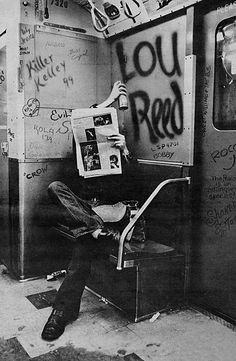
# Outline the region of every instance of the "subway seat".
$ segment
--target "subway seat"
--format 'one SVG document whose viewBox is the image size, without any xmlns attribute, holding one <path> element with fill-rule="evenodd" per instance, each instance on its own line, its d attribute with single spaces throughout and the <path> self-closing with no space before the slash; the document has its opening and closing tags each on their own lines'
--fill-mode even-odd
<svg viewBox="0 0 236 361">
<path fill-rule="evenodd" d="M 151 316 L 157 312 L 173 309 L 184 306 L 184 289 L 185 267 L 185 259 L 184 255 L 179 253 L 172 247 L 149 240 L 137 243 L 132 242 L 132 237 L 129 242 L 125 242 L 124 246 L 123 261 L 123 267 L 121 271 L 117 270 L 118 248 L 114 249 L 109 252 L 109 257 L 105 251 L 103 257 L 97 258 L 92 262 L 91 269 L 91 275 L 87 283 L 87 288 L 99 297 L 124 312 L 131 321 L 136 322 Z M 54 229 L 58 236 L 69 240 L 75 242 L 75 238 L 68 227 L 57 225 Z"/>
</svg>

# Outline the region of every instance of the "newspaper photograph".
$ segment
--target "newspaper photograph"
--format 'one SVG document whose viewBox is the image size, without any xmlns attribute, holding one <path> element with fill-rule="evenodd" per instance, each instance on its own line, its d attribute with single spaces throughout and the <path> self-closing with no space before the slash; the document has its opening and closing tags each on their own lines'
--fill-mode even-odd
<svg viewBox="0 0 236 361">
<path fill-rule="evenodd" d="M 121 174 L 122 172 L 120 150 L 114 147 L 113 141 L 109 140 L 109 136 L 119 133 L 118 122 L 116 108 L 89 108 L 87 109 L 76 109 L 72 111 L 72 128 L 76 146 L 76 152 L 77 166 L 80 175 L 86 178 L 93 177 L 116 174 Z"/>
</svg>

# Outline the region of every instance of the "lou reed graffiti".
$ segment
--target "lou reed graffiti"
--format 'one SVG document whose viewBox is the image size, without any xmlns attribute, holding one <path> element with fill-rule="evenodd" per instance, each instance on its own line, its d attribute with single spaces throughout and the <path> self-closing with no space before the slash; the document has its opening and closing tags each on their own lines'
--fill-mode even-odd
<svg viewBox="0 0 236 361">
<path fill-rule="evenodd" d="M 171 159 L 181 160 L 185 157 L 184 161 L 188 156 L 183 146 L 183 138 L 189 138 L 189 126 L 184 123 L 184 72 L 185 50 L 185 26 L 181 25 L 179 30 L 174 23 L 170 29 L 165 24 L 155 29 L 149 29 L 139 34 L 132 35 L 128 38 L 116 42 L 115 47 L 115 53 L 118 60 L 121 76 L 128 89 L 131 120 L 132 126 L 129 130 L 132 134 L 132 141 L 143 155 L 151 159 L 157 160 L 162 158 L 169 159 L 163 149 L 170 151 L 168 145 L 174 142 L 175 146 L 171 150 Z M 189 145 L 185 148 L 189 150 Z M 183 158 L 184 151 L 186 153 Z"/>
<path fill-rule="evenodd" d="M 175 134 L 178 135 L 183 133 L 183 103 L 181 91 L 177 80 L 170 80 L 170 89 L 174 97 L 172 101 L 170 97 L 163 98 L 159 96 L 155 98 L 152 102 L 147 91 L 140 89 L 129 94 L 129 98 L 131 107 L 132 117 L 134 124 L 134 132 L 135 140 L 139 140 L 140 134 L 139 123 L 146 122 L 149 132 L 151 142 L 156 143 L 160 139 L 168 138 L 173 139 Z M 133 78 L 137 76 L 145 78 L 149 78 L 151 74 L 157 71 L 157 66 L 165 76 L 171 79 L 174 75 L 181 76 L 182 74 L 177 53 L 177 33 L 172 33 L 172 51 L 169 52 L 173 60 L 173 66 L 169 69 L 167 68 L 162 52 L 162 36 L 157 36 L 154 44 L 147 41 L 141 41 L 135 48 L 133 54 L 133 70 L 127 73 L 126 64 L 123 60 L 125 56 L 122 42 L 117 42 L 116 49 L 122 74 L 123 80 L 126 83 Z M 150 58 L 149 66 L 144 69 L 144 68 L 140 61 L 140 54 L 145 49 Z M 137 107 L 136 99 L 139 98 L 142 100 L 143 107 Z"/>
</svg>

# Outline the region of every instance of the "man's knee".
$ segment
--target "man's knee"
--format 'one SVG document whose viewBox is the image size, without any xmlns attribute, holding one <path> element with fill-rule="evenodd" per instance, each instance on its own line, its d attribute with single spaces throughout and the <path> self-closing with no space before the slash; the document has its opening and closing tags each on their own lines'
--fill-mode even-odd
<svg viewBox="0 0 236 361">
<path fill-rule="evenodd" d="M 57 194 L 58 192 L 59 191 L 65 187 L 64 183 L 63 183 L 60 181 L 53 181 L 48 187 L 48 191 L 49 195 Z"/>
</svg>

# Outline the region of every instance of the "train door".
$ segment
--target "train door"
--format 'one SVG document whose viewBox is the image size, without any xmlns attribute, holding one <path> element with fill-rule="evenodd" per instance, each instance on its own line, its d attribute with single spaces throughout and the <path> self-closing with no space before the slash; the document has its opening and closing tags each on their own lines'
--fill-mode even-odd
<svg viewBox="0 0 236 361">
<path fill-rule="evenodd" d="M 143 186 L 144 190 L 143 199 L 146 200 L 153 190 L 163 181 L 173 178 L 183 178 L 189 175 L 193 162 L 194 116 L 195 82 L 195 57 L 192 52 L 192 8 L 179 11 L 175 15 L 171 13 L 163 19 L 158 19 L 153 23 L 121 35 L 112 41 L 112 75 L 114 80 L 121 78 L 126 83 L 129 100 L 129 108 L 124 117 L 124 125 L 128 146 L 138 159 L 143 179 Z M 188 262 L 187 248 L 189 239 L 187 235 L 190 225 L 183 215 L 188 196 L 188 186 L 182 183 L 181 185 L 176 182 L 171 184 L 161 191 L 144 213 L 146 224 L 147 239 L 172 247 L 178 252 L 185 255 L 186 271 Z M 166 274 L 165 282 L 175 284 L 181 272 L 176 270 L 175 275 Z M 187 289 L 187 276 L 185 285 Z M 148 271 L 152 274 L 152 270 Z"/>
<path fill-rule="evenodd" d="M 236 265 L 235 261 L 236 253 L 235 233 L 236 229 L 236 132 L 236 32 L 236 9 L 235 2 L 219 1 L 208 7 L 200 7 L 197 14 L 198 24 L 196 31 L 197 77 L 198 81 L 197 88 L 196 139 L 196 166 L 194 170 L 194 189 L 193 196 L 194 222 L 192 262 L 191 295 L 191 302 L 214 313 L 218 313 L 231 321 L 236 319 Z"/>
</svg>

